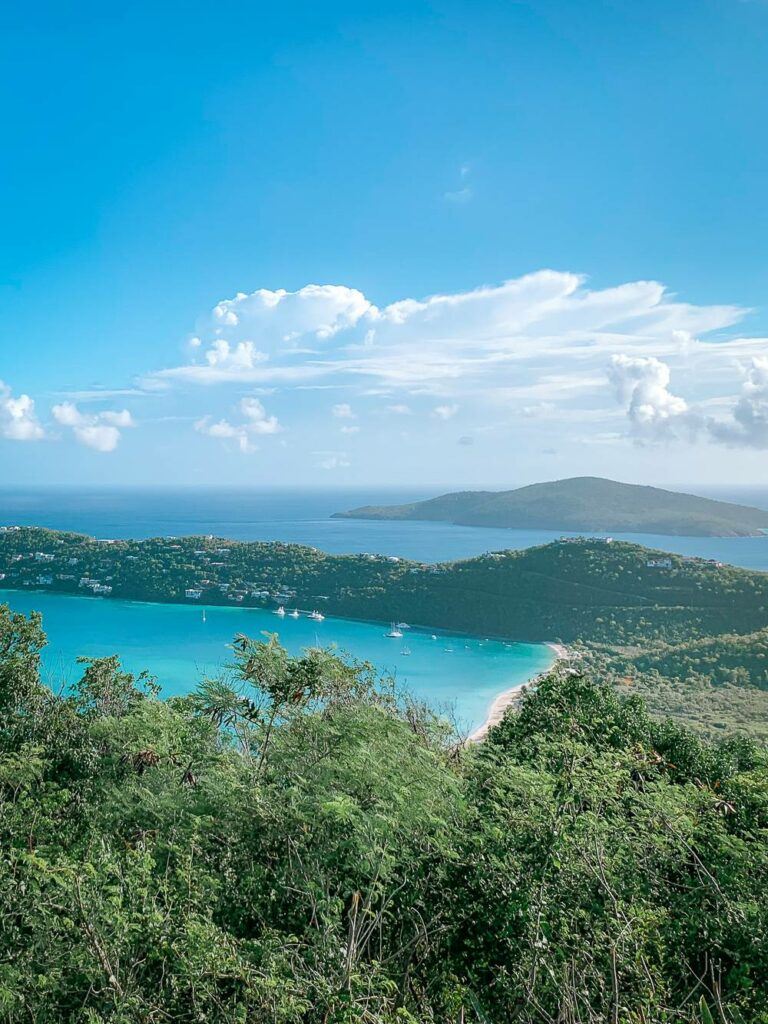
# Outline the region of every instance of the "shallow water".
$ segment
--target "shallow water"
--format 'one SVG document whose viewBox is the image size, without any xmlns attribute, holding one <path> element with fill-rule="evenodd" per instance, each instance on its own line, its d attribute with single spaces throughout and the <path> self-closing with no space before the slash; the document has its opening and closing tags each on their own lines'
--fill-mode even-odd
<svg viewBox="0 0 768 1024">
<path fill-rule="evenodd" d="M 498 693 L 545 670 L 554 659 L 550 648 L 539 644 L 507 644 L 440 633 L 434 641 L 430 632 L 406 629 L 403 640 L 386 638 L 387 625 L 330 618 L 320 623 L 307 619 L 278 618 L 273 612 L 254 609 L 207 607 L 204 622 L 201 608 L 5 590 L 0 597 L 18 611 L 40 610 L 49 641 L 44 656 L 44 676 L 54 690 L 75 681 L 81 672 L 76 657 L 120 654 L 124 666 L 135 673 L 147 669 L 156 676 L 164 695 L 188 693 L 206 675 L 219 674 L 232 659 L 228 646 L 237 632 L 257 637 L 266 632 L 277 632 L 285 646 L 294 654 L 312 645 L 330 646 L 372 663 L 381 672 L 391 673 L 412 692 L 439 709 L 452 710 L 463 727 L 475 727 L 483 721 L 489 706 Z"/>
</svg>

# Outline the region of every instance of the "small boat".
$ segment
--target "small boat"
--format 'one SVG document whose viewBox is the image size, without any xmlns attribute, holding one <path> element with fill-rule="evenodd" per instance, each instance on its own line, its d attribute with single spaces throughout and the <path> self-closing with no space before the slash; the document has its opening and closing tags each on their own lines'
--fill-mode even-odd
<svg viewBox="0 0 768 1024">
<path fill-rule="evenodd" d="M 291 618 L 297 619 L 300 617 L 300 613 L 297 609 L 293 609 L 289 614 Z"/>
<path fill-rule="evenodd" d="M 309 618 L 315 621 L 324 621 L 325 616 L 321 613 L 316 610 L 310 613 Z"/>
<path fill-rule="evenodd" d="M 411 628 L 409 624 L 405 622 L 399 622 L 395 625 L 400 629 L 409 629 Z"/>
<path fill-rule="evenodd" d="M 285 617 L 286 613 L 285 608 L 281 605 L 276 609 L 275 614 L 281 617 Z"/>
<path fill-rule="evenodd" d="M 447 647 L 443 650 L 447 653 L 454 653 L 454 648 L 450 647 Z"/>
<path fill-rule="evenodd" d="M 401 651 L 400 654 L 403 656 L 409 656 L 411 655 L 411 651 L 408 647 L 404 647 Z"/>
<path fill-rule="evenodd" d="M 437 635 L 433 634 L 432 633 L 431 638 L 432 640 L 436 640 L 438 639 Z"/>
<path fill-rule="evenodd" d="M 206 613 L 205 609 L 203 609 L 202 614 L 202 622 L 205 623 L 206 621 Z"/>
<path fill-rule="evenodd" d="M 397 626 L 394 622 L 393 622 L 389 631 L 384 635 L 388 638 L 403 638 L 403 633 Z"/>
</svg>

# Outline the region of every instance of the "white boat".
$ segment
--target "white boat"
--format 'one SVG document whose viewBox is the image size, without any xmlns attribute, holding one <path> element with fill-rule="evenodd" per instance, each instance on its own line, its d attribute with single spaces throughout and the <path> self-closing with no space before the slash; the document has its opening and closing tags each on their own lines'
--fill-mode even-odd
<svg viewBox="0 0 768 1024">
<path fill-rule="evenodd" d="M 276 609 L 275 614 L 283 618 L 286 614 L 285 608 L 281 605 Z"/>
<path fill-rule="evenodd" d="M 316 610 L 310 614 L 309 618 L 315 621 L 324 621 L 325 616 L 321 613 Z"/>
<path fill-rule="evenodd" d="M 384 635 L 389 638 L 402 638 L 403 634 L 401 630 L 397 627 L 397 625 L 393 622 L 389 631 L 389 632 Z"/>
<path fill-rule="evenodd" d="M 298 619 L 300 616 L 300 612 L 296 609 L 294 609 L 289 613 L 291 618 Z"/>
<path fill-rule="evenodd" d="M 206 622 L 206 613 L 205 609 L 203 609 L 202 614 L 202 622 Z"/>
<path fill-rule="evenodd" d="M 411 655 L 411 651 L 408 647 L 404 647 L 401 651 L 400 654 L 403 656 L 409 656 Z"/>
</svg>

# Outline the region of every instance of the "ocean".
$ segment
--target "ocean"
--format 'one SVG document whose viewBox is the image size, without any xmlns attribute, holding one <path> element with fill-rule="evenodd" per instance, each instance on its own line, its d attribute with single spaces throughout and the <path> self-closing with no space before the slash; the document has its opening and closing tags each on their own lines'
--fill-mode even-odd
<svg viewBox="0 0 768 1024">
<path fill-rule="evenodd" d="M 562 531 L 492 529 L 435 523 L 354 521 L 330 519 L 331 514 L 365 504 L 396 504 L 433 496 L 422 491 L 358 490 L 132 489 L 92 490 L 60 488 L 0 489 L 0 524 L 35 525 L 84 533 L 104 539 L 201 534 L 210 534 L 238 540 L 273 540 L 310 545 L 332 553 L 372 552 L 434 562 L 467 558 L 490 550 L 518 549 L 546 543 L 562 535 Z M 696 555 L 754 569 L 768 570 L 768 537 L 748 538 L 669 537 L 644 534 L 615 535 L 619 538 L 686 555 Z M 768 488 L 703 490 L 699 487 L 696 492 L 715 498 L 751 504 L 768 509 Z"/>
</svg>

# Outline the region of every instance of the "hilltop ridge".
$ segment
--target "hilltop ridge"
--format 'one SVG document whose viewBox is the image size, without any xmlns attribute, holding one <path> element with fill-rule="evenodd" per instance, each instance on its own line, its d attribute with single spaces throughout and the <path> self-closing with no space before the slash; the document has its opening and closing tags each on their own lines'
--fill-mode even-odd
<svg viewBox="0 0 768 1024">
<path fill-rule="evenodd" d="M 712 536 L 758 536 L 768 531 L 768 510 L 648 486 L 632 485 L 597 477 L 576 477 L 534 484 L 506 491 L 467 491 L 448 493 L 428 500 L 394 506 L 366 506 L 335 514 L 334 518 L 430 521 L 485 527 L 621 533 L 628 532 L 663 535 Z"/>
</svg>

